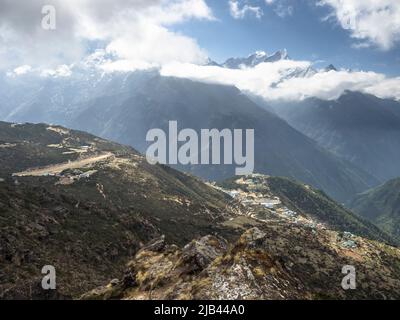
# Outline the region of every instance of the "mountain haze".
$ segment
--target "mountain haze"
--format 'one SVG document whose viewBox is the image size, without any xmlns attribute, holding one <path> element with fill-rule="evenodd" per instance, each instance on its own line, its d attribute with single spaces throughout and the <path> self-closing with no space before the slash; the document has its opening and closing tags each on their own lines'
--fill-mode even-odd
<svg viewBox="0 0 400 320">
<path fill-rule="evenodd" d="M 160 128 L 168 133 L 168 121 L 177 121 L 179 129 L 191 128 L 199 133 L 202 128 L 231 129 L 255 129 L 255 172 L 291 177 L 323 189 L 338 200 L 343 201 L 350 195 L 364 190 L 378 183 L 374 178 L 347 162 L 322 149 L 313 141 L 291 127 L 277 116 L 261 108 L 234 87 L 201 83 L 188 80 L 153 75 L 147 79 L 134 83 L 130 97 L 118 104 L 118 97 L 95 101 L 71 120 L 70 127 L 83 128 L 97 135 L 136 147 L 140 152 L 145 152 L 149 144 L 144 140 L 149 129 Z M 221 180 L 235 175 L 233 165 L 207 166 L 178 166 L 178 168 L 210 180 Z"/>
<path fill-rule="evenodd" d="M 30 97 L 23 104 L 14 99 L 5 119 L 18 122 L 43 122 L 59 124 L 76 129 L 84 130 L 99 136 L 132 146 L 144 154 L 147 148 L 146 135 L 149 129 L 160 128 L 168 132 L 168 121 L 178 121 L 178 129 L 191 128 L 199 132 L 200 129 L 255 129 L 255 172 L 291 177 L 322 189 L 338 200 L 345 201 L 355 194 L 367 190 L 379 183 L 373 176 L 342 160 L 320 147 L 313 141 L 291 127 L 284 121 L 270 112 L 264 110 L 234 87 L 196 82 L 190 80 L 159 76 L 157 71 L 126 73 L 101 74 L 81 71 L 70 77 L 47 79 L 42 84 L 31 81 L 20 79 L 25 86 L 24 94 Z M 220 180 L 234 176 L 234 166 L 181 166 L 177 168 L 211 180 Z M 41 85 L 41 90 L 34 89 Z"/>
<path fill-rule="evenodd" d="M 397 162 L 400 157 L 400 103 L 390 100 L 380 99 L 371 95 L 355 92 L 347 92 L 338 99 L 333 101 L 326 101 L 314 98 L 300 102 L 276 104 L 274 107 L 277 114 L 285 119 L 295 128 L 309 137 L 315 140 L 323 147 L 363 169 L 383 181 L 400 176 L 400 167 Z"/>
</svg>

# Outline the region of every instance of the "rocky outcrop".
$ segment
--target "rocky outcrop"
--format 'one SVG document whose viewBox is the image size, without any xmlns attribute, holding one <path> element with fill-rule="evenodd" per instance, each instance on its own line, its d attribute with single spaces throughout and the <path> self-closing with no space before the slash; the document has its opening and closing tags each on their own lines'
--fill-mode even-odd
<svg viewBox="0 0 400 320">
<path fill-rule="evenodd" d="M 82 299 L 107 299 L 111 298 L 142 299 L 167 299 L 190 298 L 190 287 L 189 283 L 218 257 L 224 254 L 228 248 L 227 243 L 224 239 L 214 236 L 209 235 L 192 241 L 181 249 L 174 245 L 166 245 L 164 235 L 158 239 L 154 240 L 140 250 L 129 264 L 121 282 L 114 280 L 104 287 L 100 287 L 82 296 Z"/>
<path fill-rule="evenodd" d="M 184 264 L 191 268 L 192 272 L 198 272 L 204 269 L 213 261 L 219 256 L 223 254 L 227 250 L 228 246 L 226 240 L 213 236 L 206 236 L 197 240 L 194 240 L 184 247 L 182 251 L 182 260 Z"/>
<path fill-rule="evenodd" d="M 104 287 L 98 288 L 84 295 L 81 299 L 210 299 L 214 300 L 267 299 L 366 299 L 399 298 L 400 294 L 396 289 L 400 283 L 398 264 L 400 260 L 400 250 L 351 235 L 353 242 L 358 243 L 356 247 L 343 246 L 343 234 L 325 230 L 313 231 L 305 228 L 294 226 L 290 228 L 279 223 L 275 225 L 261 223 L 244 232 L 236 243 L 229 245 L 223 239 L 213 236 L 207 236 L 194 240 L 181 249 L 173 245 L 166 245 L 161 251 L 152 244 L 141 249 L 129 265 L 122 281 L 114 281 Z M 344 276 L 341 272 L 344 265 L 354 265 L 357 271 L 358 290 L 346 291 L 340 285 Z M 242 221 L 242 225 L 248 225 L 249 221 Z"/>
</svg>

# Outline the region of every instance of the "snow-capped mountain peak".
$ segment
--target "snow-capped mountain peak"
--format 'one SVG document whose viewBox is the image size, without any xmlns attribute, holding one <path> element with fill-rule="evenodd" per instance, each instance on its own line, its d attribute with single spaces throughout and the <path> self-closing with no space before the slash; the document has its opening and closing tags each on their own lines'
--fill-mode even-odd
<svg viewBox="0 0 400 320">
<path fill-rule="evenodd" d="M 336 67 L 332 64 L 331 64 L 326 67 L 324 69 L 325 72 L 334 71 L 338 71 Z"/>
<path fill-rule="evenodd" d="M 249 57 L 254 55 L 258 58 L 262 58 L 268 55 L 267 54 L 265 51 L 256 51 L 255 54 L 253 54 L 249 55 Z"/>
<path fill-rule="evenodd" d="M 235 69 L 240 69 L 245 68 L 254 67 L 261 63 L 269 63 L 289 59 L 288 53 L 286 49 L 284 49 L 276 52 L 269 56 L 265 51 L 257 51 L 245 58 L 230 58 L 222 65 L 226 68 Z"/>
<path fill-rule="evenodd" d="M 267 57 L 266 58 L 264 62 L 275 62 L 281 60 L 285 60 L 289 59 L 288 53 L 286 49 L 284 49 L 279 51 L 278 51 L 274 53 L 274 54 Z"/>
</svg>

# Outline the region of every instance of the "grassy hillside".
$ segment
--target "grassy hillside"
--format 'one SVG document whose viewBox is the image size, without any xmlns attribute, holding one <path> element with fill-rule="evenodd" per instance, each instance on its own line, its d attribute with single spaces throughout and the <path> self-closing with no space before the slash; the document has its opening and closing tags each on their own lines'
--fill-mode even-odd
<svg viewBox="0 0 400 320">
<path fill-rule="evenodd" d="M 54 265 L 58 273 L 59 293 L 67 296 L 81 293 L 117 273 L 124 264 L 144 243 L 163 233 L 171 243 L 182 244 L 197 236 L 218 232 L 231 236 L 231 231 L 219 224 L 231 214 L 226 210 L 227 196 L 196 179 L 166 167 L 149 165 L 146 160 L 133 149 L 100 139 L 85 133 L 47 125 L 16 125 L 0 122 L 0 296 L 5 297 L 17 297 L 28 298 L 37 296 L 35 288 L 39 285 L 41 277 L 40 269 L 47 264 Z M 79 163 L 87 163 L 91 159 L 97 159 L 104 154 L 109 157 L 79 167 Z M 60 164 L 73 168 L 54 174 Z"/>
<path fill-rule="evenodd" d="M 120 277 L 128 260 L 132 261 L 122 279 L 85 295 L 86 298 L 192 298 L 201 299 L 262 298 L 266 299 L 302 297 L 308 299 L 331 298 L 396 298 L 399 279 L 399 250 L 381 242 L 390 242 L 390 237 L 337 204 L 323 193 L 285 178 L 274 178 L 260 175 L 231 179 L 221 186 L 205 184 L 200 180 L 165 166 L 152 166 L 133 149 L 81 132 L 44 124 L 34 125 L 28 124 L 18 125 L 0 122 L 0 299 L 21 298 L 76 298 L 94 288 Z M 340 286 L 340 268 L 346 264 L 356 265 L 362 289 L 350 294 L 344 293 Z M 243 198 L 279 198 L 281 203 L 275 211 L 258 205 L 248 205 L 232 198 L 224 188 L 246 190 Z M 41 268 L 45 265 L 54 265 L 57 273 L 57 292 L 41 290 Z M 239 183 L 240 178 L 248 184 Z M 385 276 L 378 277 L 381 270 Z"/>
</svg>

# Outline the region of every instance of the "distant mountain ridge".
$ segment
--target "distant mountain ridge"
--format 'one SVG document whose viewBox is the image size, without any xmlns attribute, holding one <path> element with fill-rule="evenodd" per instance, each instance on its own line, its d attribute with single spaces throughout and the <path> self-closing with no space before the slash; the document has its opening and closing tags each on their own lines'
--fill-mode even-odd
<svg viewBox="0 0 400 320">
<path fill-rule="evenodd" d="M 3 117 L 6 121 L 23 122 L 39 122 L 54 123 L 90 132 L 99 136 L 130 145 L 144 153 L 148 146 L 145 138 L 149 129 L 160 128 L 167 132 L 168 120 L 177 121 L 180 129 L 191 128 L 197 131 L 201 129 L 255 129 L 256 137 L 255 172 L 290 177 L 310 184 L 327 192 L 336 199 L 342 202 L 349 200 L 354 194 L 364 191 L 381 183 L 373 175 L 329 153 L 272 113 L 264 110 L 234 87 L 196 82 L 186 79 L 179 79 L 160 76 L 157 70 L 129 73 L 103 74 L 93 71 L 77 73 L 65 78 L 51 78 L 37 82 L 30 74 L 11 83 L 4 102 Z M 194 174 L 206 179 L 217 180 L 229 178 L 235 174 L 233 166 L 181 166 L 177 168 Z M 293 77 L 306 70 L 294 70 Z"/>
<path fill-rule="evenodd" d="M 397 162 L 400 157 L 400 103 L 392 100 L 381 99 L 371 95 L 348 91 L 336 100 L 328 101 L 313 98 L 298 102 L 277 103 L 273 105 L 276 113 L 283 118 L 296 129 L 318 142 L 321 146 L 361 168 L 380 179 L 382 182 L 400 176 L 400 167 Z"/>
<path fill-rule="evenodd" d="M 72 119 L 68 126 L 88 130 L 93 133 L 135 147 L 141 152 L 145 152 L 149 144 L 144 140 L 149 129 L 159 128 L 168 133 L 168 120 L 177 121 L 179 129 L 191 128 L 198 132 L 203 128 L 230 129 L 255 129 L 255 172 L 281 176 L 288 176 L 323 189 L 339 200 L 346 200 L 350 194 L 378 184 L 374 177 L 337 158 L 319 147 L 311 140 L 305 137 L 275 115 L 262 109 L 234 87 L 208 84 L 182 79 L 163 77 L 149 73 L 147 79 L 142 79 L 138 82 L 131 79 L 131 96 L 118 104 L 119 97 L 94 101 Z M 235 175 L 234 165 L 191 165 L 176 167 L 209 180 L 222 180 Z"/>
<path fill-rule="evenodd" d="M 355 212 L 359 214 L 363 217 L 369 220 L 393 236 L 400 239 L 400 177 L 389 181 L 380 186 L 365 192 L 357 196 L 349 203 L 349 207 Z"/>
<path fill-rule="evenodd" d="M 269 55 L 263 51 L 258 51 L 252 54 L 245 58 L 230 58 L 221 65 L 226 68 L 235 69 L 240 69 L 244 67 L 254 67 L 261 63 L 269 63 L 276 62 L 280 60 L 285 60 L 289 59 L 288 53 L 286 49 L 284 49 L 273 53 L 275 54 Z"/>
</svg>

